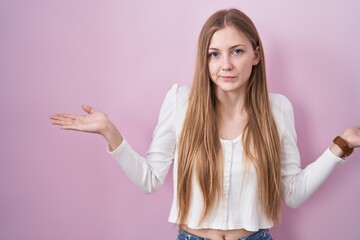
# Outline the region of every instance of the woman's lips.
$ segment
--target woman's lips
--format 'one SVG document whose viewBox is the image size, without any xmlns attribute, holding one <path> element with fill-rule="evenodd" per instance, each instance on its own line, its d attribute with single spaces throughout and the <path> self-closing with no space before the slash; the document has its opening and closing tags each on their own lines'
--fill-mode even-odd
<svg viewBox="0 0 360 240">
<path fill-rule="evenodd" d="M 235 79 L 235 77 L 233 76 L 220 76 L 219 78 L 225 81 L 231 81 Z"/>
</svg>

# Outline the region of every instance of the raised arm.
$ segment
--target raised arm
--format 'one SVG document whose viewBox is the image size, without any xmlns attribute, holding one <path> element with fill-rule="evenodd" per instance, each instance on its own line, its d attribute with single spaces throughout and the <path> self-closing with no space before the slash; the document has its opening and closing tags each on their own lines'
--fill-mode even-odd
<svg viewBox="0 0 360 240">
<path fill-rule="evenodd" d="M 179 86 L 173 85 L 167 94 L 161 108 L 158 123 L 154 131 L 152 142 L 146 156 L 142 156 L 135 151 L 121 135 L 117 129 L 104 112 L 95 109 L 84 104 L 82 107 L 86 114 L 80 115 L 61 113 L 50 116 L 52 124 L 60 126 L 61 129 L 68 130 L 72 130 L 99 134 L 103 136 L 109 144 L 108 151 L 117 161 L 131 181 L 143 191 L 147 193 L 155 192 L 163 183 L 171 166 L 174 158 L 176 146 L 176 137 L 177 107 L 178 103 L 177 99 Z M 187 94 L 188 91 L 184 89 Z"/>
<path fill-rule="evenodd" d="M 297 207 L 305 201 L 318 189 L 331 173 L 338 164 L 344 161 L 342 157 L 344 152 L 334 143 L 330 144 L 329 148 L 325 150 L 323 154 L 310 164 L 303 169 L 301 167 L 300 155 L 297 146 L 297 139 L 295 129 L 295 124 L 293 110 L 291 103 L 283 96 L 277 108 L 277 116 L 276 114 L 281 135 L 282 151 L 281 184 L 282 182 L 282 196 L 287 205 L 291 207 Z M 340 136 L 342 138 L 347 142 L 349 147 L 352 148 L 360 147 L 360 126 L 355 126 L 346 129 Z"/>
<path fill-rule="evenodd" d="M 86 112 L 86 115 L 77 115 L 73 114 L 61 113 L 55 114 L 50 116 L 53 125 L 59 125 L 61 129 L 66 130 L 72 130 L 91 133 L 95 133 L 103 136 L 109 144 L 110 150 L 116 149 L 123 142 L 123 138 L 118 130 L 114 124 L 110 120 L 107 115 L 103 112 L 95 109 L 90 106 L 86 105 L 82 105 L 82 109 Z"/>
</svg>

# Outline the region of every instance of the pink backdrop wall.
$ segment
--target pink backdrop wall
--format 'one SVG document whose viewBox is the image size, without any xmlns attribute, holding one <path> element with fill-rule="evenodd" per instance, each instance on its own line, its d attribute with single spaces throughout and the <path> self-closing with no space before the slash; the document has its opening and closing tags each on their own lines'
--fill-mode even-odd
<svg viewBox="0 0 360 240">
<path fill-rule="evenodd" d="M 48 116 L 52 113 L 61 111 L 79 113 L 81 103 L 88 103 L 107 112 L 133 147 L 141 153 L 146 153 L 164 95 L 173 83 L 191 84 L 197 36 L 202 25 L 209 15 L 220 8 L 236 7 L 245 11 L 254 21 L 262 37 L 266 53 L 270 89 L 287 95 L 295 107 L 299 145 L 304 165 L 308 164 L 328 146 L 335 135 L 342 133 L 344 127 L 360 123 L 360 67 L 359 63 L 360 21 L 360 4 L 355 0 L 311 1 L 218 1 L 214 0 L 180 1 L 93 1 L 0 0 L 0 202 L 0 240 L 7 240 L 51 240 L 144 239 L 151 234 L 160 239 L 175 239 L 177 228 L 167 222 L 172 193 L 171 175 L 159 191 L 151 195 L 143 194 L 131 184 L 115 161 L 105 151 L 105 142 L 99 136 L 61 131 L 51 125 Z M 346 163 L 339 166 L 316 194 L 296 210 L 283 206 L 283 223 L 271 231 L 277 239 L 307 240 L 324 239 L 360 239 L 358 228 L 360 220 L 360 155 L 358 150 Z"/>
</svg>

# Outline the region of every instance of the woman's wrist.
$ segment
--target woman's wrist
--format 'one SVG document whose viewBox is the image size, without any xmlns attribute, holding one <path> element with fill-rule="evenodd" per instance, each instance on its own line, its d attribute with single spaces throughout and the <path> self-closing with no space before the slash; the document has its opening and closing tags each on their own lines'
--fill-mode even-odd
<svg viewBox="0 0 360 240">
<path fill-rule="evenodd" d="M 339 146 L 334 143 L 332 143 L 329 148 L 331 152 L 335 155 L 339 157 L 342 157 L 343 153 L 343 152 Z"/>
<path fill-rule="evenodd" d="M 354 149 L 352 145 L 350 145 L 349 141 L 346 135 L 344 134 L 341 136 L 336 136 L 333 141 L 333 143 L 330 147 L 330 149 L 335 155 L 339 157 L 344 158 L 348 156 L 352 153 Z"/>
<path fill-rule="evenodd" d="M 123 140 L 123 138 L 120 133 L 116 127 L 111 121 L 107 121 L 107 122 L 104 129 L 103 130 L 100 134 L 104 137 L 107 142 L 108 142 L 110 150 L 112 151 L 119 147 L 121 144 Z"/>
</svg>

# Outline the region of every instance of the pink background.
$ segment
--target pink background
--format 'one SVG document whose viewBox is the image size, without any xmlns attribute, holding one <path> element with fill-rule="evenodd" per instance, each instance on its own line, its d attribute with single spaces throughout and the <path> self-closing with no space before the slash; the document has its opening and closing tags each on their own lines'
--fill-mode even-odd
<svg viewBox="0 0 360 240">
<path fill-rule="evenodd" d="M 245 11 L 257 25 L 265 47 L 269 84 L 271 91 L 283 93 L 292 101 L 295 110 L 299 144 L 304 166 L 308 164 L 324 151 L 334 137 L 346 127 L 360 122 L 360 67 L 359 63 L 360 21 L 360 4 L 356 0 L 308 1 L 256 1 L 252 0 L 234 1 L 200 0 L 168 1 L 164 0 L 146 1 L 91 1 L 0 0 L 0 141 L 0 240 L 51 240 L 144 239 L 151 235 L 159 239 L 176 239 L 176 226 L 167 222 L 172 194 L 171 175 L 159 192 L 146 196 L 131 184 L 115 161 L 106 153 L 104 140 L 100 136 L 62 131 L 51 125 L 48 116 L 59 111 L 81 113 L 80 104 L 87 103 L 105 111 L 116 124 L 133 147 L 143 154 L 148 148 L 161 104 L 167 90 L 175 83 L 190 85 L 192 78 L 197 37 L 203 22 L 216 10 L 235 6 Z M 283 223 L 271 231 L 277 239 L 305 240 L 326 239 L 360 239 L 359 227 L 360 217 L 360 155 L 358 150 L 346 163 L 339 166 L 315 195 L 298 209 L 283 208 Z"/>
</svg>

